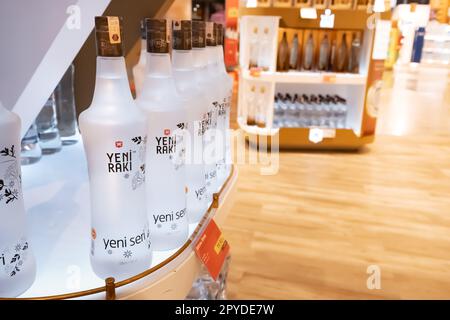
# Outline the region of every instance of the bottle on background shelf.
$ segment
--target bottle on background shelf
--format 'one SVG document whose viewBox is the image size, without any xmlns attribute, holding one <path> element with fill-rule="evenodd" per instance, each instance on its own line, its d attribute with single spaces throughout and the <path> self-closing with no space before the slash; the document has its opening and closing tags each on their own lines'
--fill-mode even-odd
<svg viewBox="0 0 450 320">
<path fill-rule="evenodd" d="M 329 43 L 328 34 L 325 34 L 322 39 L 320 44 L 319 57 L 318 66 L 318 70 L 323 71 L 324 71 L 328 70 L 329 56 Z"/>
<path fill-rule="evenodd" d="M 312 30 L 308 36 L 307 40 L 304 47 L 303 62 L 303 69 L 307 70 L 311 70 L 313 69 L 314 61 L 314 49 L 315 47 Z"/>
<path fill-rule="evenodd" d="M 101 278 L 113 277 L 118 281 L 139 273 L 149 268 L 151 264 L 152 250 L 145 201 L 145 179 L 146 169 L 145 158 L 147 125 L 145 116 L 136 105 L 130 91 L 122 45 L 122 21 L 120 17 L 101 16 L 95 18 L 95 28 L 97 55 L 96 77 L 94 94 L 91 106 L 80 115 L 79 122 L 88 164 L 90 188 L 91 218 L 91 242 L 90 259 L 93 270 Z"/>
<path fill-rule="evenodd" d="M 296 33 L 292 41 L 290 55 L 289 64 L 291 69 L 296 69 L 297 63 L 298 53 L 299 49 L 299 45 L 298 34 Z"/>
<path fill-rule="evenodd" d="M 57 122 L 57 126 L 62 143 L 63 146 L 74 144 L 78 142 L 78 126 L 76 116 L 75 98 L 74 89 L 74 66 L 72 63 L 65 73 L 54 91 L 55 105 Z"/>
<path fill-rule="evenodd" d="M 138 63 L 134 66 L 132 70 L 134 82 L 134 86 L 136 97 L 140 94 L 143 84 L 145 75 L 146 65 L 147 46 L 145 26 L 145 21 L 141 19 L 140 25 L 141 45 L 139 58 Z"/>
<path fill-rule="evenodd" d="M 247 120 L 246 118 L 247 125 L 252 126 L 256 124 L 255 114 L 256 114 L 255 108 L 256 100 L 256 87 L 255 85 L 251 85 L 250 91 L 246 98 L 247 116 Z"/>
<path fill-rule="evenodd" d="M 348 55 L 347 36 L 345 32 L 342 36 L 342 39 L 340 45 L 337 50 L 336 69 L 336 71 L 343 72 L 345 71 L 348 64 Z"/>
<path fill-rule="evenodd" d="M 41 159 L 42 155 L 42 151 L 39 143 L 39 139 L 35 122 L 34 121 L 26 133 L 21 142 L 21 165 L 28 165 L 33 164 L 37 162 Z"/>
<path fill-rule="evenodd" d="M 335 124 L 336 128 L 342 129 L 347 127 L 347 121 L 348 107 L 347 100 L 338 95 L 334 95 L 334 100 L 336 104 L 335 111 L 335 115 L 337 119 Z"/>
<path fill-rule="evenodd" d="M 352 36 L 351 51 L 349 57 L 348 71 L 352 73 L 358 73 L 359 71 L 359 65 L 361 46 L 361 42 L 360 38 L 359 33 L 353 33 Z"/>
<path fill-rule="evenodd" d="M 258 32 L 258 27 L 255 26 L 252 31 L 251 37 L 249 45 L 249 68 L 250 68 L 258 67 L 259 53 L 260 55 L 259 49 L 260 49 L 259 45 Z"/>
<path fill-rule="evenodd" d="M 148 165 L 146 171 L 146 190 L 147 208 L 151 231 L 153 248 L 158 251 L 174 249 L 184 244 L 188 237 L 188 225 L 186 203 L 185 130 L 187 123 L 187 110 L 176 89 L 169 52 L 170 41 L 169 30 L 166 19 L 146 19 L 147 54 L 146 71 L 142 90 L 136 101 L 138 105 L 145 113 L 148 120 L 146 161 Z M 181 36 L 177 34 L 174 40 L 174 55 L 176 50 L 187 45 L 186 32 L 180 21 L 174 21 L 173 29 L 180 32 Z"/>
<path fill-rule="evenodd" d="M 205 24 L 203 21 L 173 21 L 173 36 L 174 46 L 172 52 L 172 61 L 173 75 L 176 87 L 185 107 L 188 111 L 187 126 L 187 132 L 189 137 L 186 141 L 186 174 L 187 196 L 187 217 L 189 222 L 199 222 L 207 210 L 210 199 L 206 190 L 205 167 L 203 160 L 203 141 L 204 129 L 203 125 L 206 123 L 209 103 L 211 104 L 212 98 L 208 89 L 209 84 L 202 80 L 205 78 L 207 63 L 206 51 Z"/>
<path fill-rule="evenodd" d="M 26 225 L 26 215 L 22 190 L 22 183 L 20 163 L 20 140 L 21 122 L 19 117 L 5 108 L 0 102 L 0 220 L 2 221 L 0 225 L 0 297 L 10 298 L 18 296 L 28 289 L 34 281 L 36 273 L 35 259 L 27 236 Z"/>
<path fill-rule="evenodd" d="M 60 151 L 62 147 L 62 143 L 59 132 L 58 127 L 55 106 L 55 100 L 53 92 L 38 115 L 35 121 L 37 128 L 39 139 L 40 146 L 44 155 L 54 154 Z"/>
<path fill-rule="evenodd" d="M 329 64 L 328 71 L 335 71 L 336 68 L 334 67 L 337 65 L 335 65 L 337 53 L 337 47 L 336 40 L 333 40 L 332 42 L 329 59 Z"/>
<path fill-rule="evenodd" d="M 280 42 L 278 47 L 277 66 L 277 70 L 280 71 L 287 71 L 289 68 L 289 46 L 287 40 L 287 36 L 286 32 L 283 32 L 282 40 Z"/>
<path fill-rule="evenodd" d="M 259 94 L 257 99 L 256 102 L 256 107 L 255 122 L 256 126 L 260 127 L 261 128 L 265 128 L 266 126 L 266 110 L 265 106 L 266 102 L 266 90 L 265 86 L 260 86 L 259 90 Z"/>
<path fill-rule="evenodd" d="M 219 188 L 222 186 L 228 177 L 231 171 L 231 139 L 229 130 L 230 126 L 230 114 L 233 86 L 233 79 L 227 74 L 224 62 L 224 50 L 223 46 L 224 32 L 223 26 L 217 23 L 217 44 L 216 48 L 217 66 L 217 70 L 221 84 L 220 88 L 221 90 L 221 98 L 218 107 L 218 134 L 220 134 L 219 145 L 222 151 L 218 153 L 218 160 L 217 173 Z"/>
<path fill-rule="evenodd" d="M 271 50 L 272 52 L 271 43 L 271 35 L 270 31 L 268 27 L 263 28 L 263 32 L 259 42 L 258 59 L 258 66 L 264 71 L 268 71 L 272 63 L 271 58 L 272 55 Z"/>
</svg>

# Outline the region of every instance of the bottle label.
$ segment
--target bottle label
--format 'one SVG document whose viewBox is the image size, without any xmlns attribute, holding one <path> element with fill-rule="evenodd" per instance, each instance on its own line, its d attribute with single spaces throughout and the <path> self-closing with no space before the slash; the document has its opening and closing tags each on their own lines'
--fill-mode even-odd
<svg viewBox="0 0 450 320">
<path fill-rule="evenodd" d="M 213 193 L 217 176 L 217 169 L 216 144 L 216 131 L 218 127 L 218 118 L 219 102 L 215 101 L 212 104 L 212 108 L 207 112 L 206 127 L 206 131 L 204 135 L 204 160 L 206 164 L 205 179 L 208 192 Z"/>
<path fill-rule="evenodd" d="M 153 149 L 154 154 L 158 157 L 163 157 L 167 158 L 171 161 L 173 165 L 175 170 L 179 170 L 181 168 L 185 165 L 185 151 L 186 153 L 184 142 L 184 130 L 187 129 L 187 123 L 181 122 L 177 124 L 177 129 L 174 130 L 173 128 L 167 127 L 162 130 L 160 134 L 153 137 L 154 141 L 151 145 Z"/>
<path fill-rule="evenodd" d="M 117 265 L 124 265 L 136 262 L 144 257 L 150 252 L 151 248 L 150 232 L 148 224 L 147 222 L 141 230 L 134 228 L 134 233 L 129 227 L 127 231 L 122 230 L 116 232 L 109 230 L 109 232 L 102 232 L 102 228 L 98 227 L 99 228 L 92 227 L 91 232 L 91 256 L 103 257 L 103 259 L 113 260 Z M 117 228 L 121 229 L 125 228 Z"/>
<path fill-rule="evenodd" d="M 29 245 L 25 237 L 22 237 L 16 242 L 0 249 L 0 278 L 3 276 L 9 277 L 13 277 L 19 274 L 25 266 L 28 259 L 29 253 Z"/>
<path fill-rule="evenodd" d="M 154 238 L 155 248 L 160 249 L 165 238 L 185 233 L 187 227 L 186 194 L 188 190 L 185 184 L 185 158 L 186 154 L 185 135 L 189 125 L 181 120 L 185 117 L 171 112 L 154 112 L 149 119 L 148 146 L 147 161 L 149 164 L 149 169 L 147 173 L 148 182 L 146 186 L 147 200 L 147 207 L 149 215 L 151 232 Z"/>
<path fill-rule="evenodd" d="M 135 190 L 145 183 L 145 157 L 147 137 L 145 136 L 134 136 L 128 144 L 130 147 L 125 150 L 123 140 L 116 140 L 114 143 L 115 150 L 106 153 L 106 164 L 105 168 L 109 174 L 115 175 L 120 174 L 126 180 L 130 180 L 131 182 L 132 190 Z M 137 163 L 138 168 L 135 167 Z"/>
<path fill-rule="evenodd" d="M 17 149 L 15 145 L 3 147 L 0 148 L 0 204 L 10 205 L 20 199 L 21 193 L 21 176 L 17 158 Z"/>
<path fill-rule="evenodd" d="M 108 134 L 101 144 L 90 145 L 91 139 L 84 140 L 88 158 L 91 195 L 91 245 L 90 252 L 93 264 L 101 269 L 106 265 L 116 266 L 120 270 L 119 266 L 143 263 L 151 256 L 151 247 L 149 226 L 145 206 L 145 159 L 147 138 L 145 134 L 145 127 L 136 125 L 135 129 L 126 128 L 116 132 L 117 136 L 111 138 Z M 98 135 L 99 140 L 104 132 L 100 129 Z M 128 134 L 131 129 L 134 133 Z"/>
<path fill-rule="evenodd" d="M 121 42 L 120 22 L 118 17 L 110 16 L 108 16 L 107 19 L 109 36 L 109 40 L 111 44 L 116 44 L 121 43 Z"/>
</svg>

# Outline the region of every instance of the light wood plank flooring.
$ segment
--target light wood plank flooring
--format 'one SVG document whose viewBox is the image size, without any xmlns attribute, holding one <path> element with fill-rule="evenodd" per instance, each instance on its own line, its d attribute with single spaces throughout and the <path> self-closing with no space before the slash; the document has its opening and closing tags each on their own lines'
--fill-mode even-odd
<svg viewBox="0 0 450 320">
<path fill-rule="evenodd" d="M 406 112 L 413 120 L 404 122 L 405 113 L 382 110 L 379 121 L 380 134 L 374 143 L 356 153 L 328 152 L 281 152 L 279 174 L 272 176 L 261 176 L 257 166 L 243 165 L 240 169 L 236 202 L 223 228 L 233 250 L 228 286 L 228 297 L 235 299 L 366 299 L 430 298 L 450 299 L 450 105 L 448 97 L 441 101 L 441 108 L 431 108 L 440 115 L 424 111 L 428 106 L 425 98 L 418 93 L 404 91 L 404 94 L 415 94 L 420 99 L 405 99 L 412 105 Z M 366 283 L 368 278 L 367 269 L 372 264 L 381 269 L 381 289 L 368 290 Z M 386 91 L 384 104 L 390 108 L 406 108 L 400 99 L 389 105 L 395 92 Z M 395 136 L 395 117 L 400 117 L 399 122 L 409 124 L 399 135 Z"/>
</svg>

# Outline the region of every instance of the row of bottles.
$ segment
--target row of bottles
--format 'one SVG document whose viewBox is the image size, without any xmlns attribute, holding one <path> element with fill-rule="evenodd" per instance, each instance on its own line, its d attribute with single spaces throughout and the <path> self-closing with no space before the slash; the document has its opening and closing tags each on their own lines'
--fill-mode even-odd
<svg viewBox="0 0 450 320">
<path fill-rule="evenodd" d="M 315 71 L 348 72 L 355 73 L 359 73 L 359 68 L 361 49 L 361 31 L 336 31 L 314 30 L 309 29 L 301 30 L 285 29 L 282 33 L 282 38 L 278 46 L 277 67 L 278 71 L 298 70 Z"/>
<path fill-rule="evenodd" d="M 95 17 L 95 29 L 97 49 L 97 66 L 95 90 L 91 106 L 80 115 L 79 122 L 88 164 L 91 206 L 90 257 L 93 270 L 100 278 L 113 277 L 120 280 L 142 272 L 151 266 L 153 250 L 173 250 L 185 243 L 189 235 L 189 224 L 200 221 L 212 201 L 212 195 L 220 189 L 231 171 L 231 160 L 228 128 L 232 81 L 226 72 L 223 60 L 223 30 L 221 26 L 210 22 L 190 21 L 172 21 L 172 37 L 167 20 L 145 19 L 145 64 L 142 86 L 133 101 L 128 81 L 122 43 L 122 17 Z M 0 226 L 0 297 L 12 297 L 20 295 L 33 283 L 36 271 L 35 261 L 25 231 L 25 210 L 22 195 L 20 167 L 20 119 L 0 105 L 0 219 L 5 222 Z M 77 130 L 76 123 L 65 117 L 67 112 L 58 113 L 56 102 L 59 98 L 57 88 L 22 142 L 22 146 L 33 147 L 41 139 L 43 148 L 51 149 L 47 142 L 54 141 L 57 136 L 71 137 Z M 65 123 L 64 130 L 57 125 Z M 172 44 L 172 57 L 168 52 Z M 65 101 L 66 107 L 72 103 Z"/>
<path fill-rule="evenodd" d="M 304 7 L 314 7 L 318 9 L 328 8 L 335 9 L 364 9 L 368 6 L 374 4 L 374 0 L 256 0 L 256 7 L 295 7 L 299 8 Z"/>
<path fill-rule="evenodd" d="M 142 84 L 136 83 L 136 101 L 132 97 L 128 84 L 122 45 L 122 23 L 120 17 L 96 17 L 97 72 L 94 96 L 91 106 L 80 115 L 80 127 L 88 162 L 91 198 L 91 262 L 94 272 L 103 279 L 109 276 L 121 279 L 134 275 L 150 267 L 153 250 L 170 250 L 178 248 L 187 241 L 189 222 L 199 222 L 212 200 L 212 194 L 218 191 L 230 172 L 229 147 L 227 133 L 232 85 L 232 79 L 226 74 L 223 59 L 223 30 L 221 26 L 210 22 L 190 21 L 172 21 L 172 37 L 166 20 L 145 19 L 146 50 L 141 53 L 145 55 L 145 72 L 139 76 L 139 68 L 134 70 L 135 80 L 142 79 Z"/>
<path fill-rule="evenodd" d="M 348 107 L 347 100 L 336 94 L 301 94 L 277 93 L 274 99 L 274 114 L 273 125 L 275 128 L 288 127 L 304 127 L 343 128 L 347 128 L 347 119 Z"/>
<path fill-rule="evenodd" d="M 74 66 L 72 64 L 65 73 L 52 94 L 46 102 L 35 120 L 26 133 L 21 142 L 21 164 L 26 165 L 35 163 L 41 159 L 42 154 L 52 154 L 60 151 L 63 145 L 71 145 L 77 142 L 78 128 L 76 117 L 73 82 L 74 76 Z"/>
</svg>

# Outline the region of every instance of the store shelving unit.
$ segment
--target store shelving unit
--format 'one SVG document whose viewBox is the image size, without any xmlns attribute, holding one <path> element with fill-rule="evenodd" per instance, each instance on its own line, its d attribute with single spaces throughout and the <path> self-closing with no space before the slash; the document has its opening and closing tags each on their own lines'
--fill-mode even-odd
<svg viewBox="0 0 450 320">
<path fill-rule="evenodd" d="M 90 223 L 89 186 L 86 162 L 81 139 L 76 145 L 64 147 L 62 151 L 54 155 L 45 157 L 35 164 L 22 168 L 24 180 L 24 194 L 31 227 L 30 241 L 37 261 L 37 276 L 32 286 L 18 298 L 23 299 L 185 299 L 201 268 L 201 264 L 195 253 L 195 246 L 206 225 L 213 219 L 220 227 L 232 205 L 233 197 L 236 190 L 237 169 L 233 168 L 229 177 L 219 192 L 214 195 L 214 200 L 199 224 L 189 224 L 190 236 L 184 245 L 173 251 L 154 251 L 152 264 L 149 269 L 128 279 L 117 281 L 110 279 L 100 279 L 93 272 L 90 265 L 89 256 L 90 239 L 89 235 Z"/>
<path fill-rule="evenodd" d="M 270 144 L 276 140 L 280 148 L 337 149 L 356 149 L 374 140 L 379 94 L 383 69 L 384 51 L 383 37 L 376 37 L 378 20 L 389 20 L 390 14 L 386 12 L 373 13 L 366 8 L 357 10 L 338 8 L 331 8 L 334 15 L 334 28 L 321 28 L 320 23 L 321 16 L 325 14 L 325 9 L 316 9 L 317 19 L 301 19 L 300 8 L 257 7 L 259 8 L 240 8 L 240 65 L 241 69 L 238 100 L 238 124 L 252 140 L 263 138 Z M 348 73 L 301 71 L 277 72 L 276 65 L 280 28 L 327 30 L 362 31 L 362 44 L 359 69 L 359 73 Z M 292 94 L 336 94 L 346 97 L 349 107 L 346 121 L 347 125 L 345 129 L 333 129 L 317 127 L 285 127 L 277 128 L 273 126 L 274 114 L 274 97 L 277 92 L 288 92 Z M 264 68 L 249 68 L 251 36 L 255 29 L 264 30 L 271 40 L 264 39 L 266 47 L 268 66 Z M 266 126 L 247 125 L 248 108 L 258 100 L 258 110 L 263 110 L 262 117 Z M 249 98 L 251 91 L 263 95 L 259 98 Z"/>
</svg>

